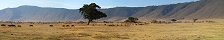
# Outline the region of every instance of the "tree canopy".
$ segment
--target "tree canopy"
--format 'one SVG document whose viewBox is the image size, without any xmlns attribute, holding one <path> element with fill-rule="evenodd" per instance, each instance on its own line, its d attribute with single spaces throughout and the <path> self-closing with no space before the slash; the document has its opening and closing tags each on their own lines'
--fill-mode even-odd
<svg viewBox="0 0 224 40">
<path fill-rule="evenodd" d="M 101 7 L 94 3 L 90 3 L 92 4 L 87 5 L 89 4 L 84 4 L 84 6 L 83 7 L 79 9 L 81 14 L 82 14 L 85 19 L 88 19 L 88 26 L 90 22 L 94 20 L 99 19 L 104 17 L 108 17 L 107 16 L 106 14 L 102 12 L 97 10 L 98 9 L 102 8 Z"/>
</svg>

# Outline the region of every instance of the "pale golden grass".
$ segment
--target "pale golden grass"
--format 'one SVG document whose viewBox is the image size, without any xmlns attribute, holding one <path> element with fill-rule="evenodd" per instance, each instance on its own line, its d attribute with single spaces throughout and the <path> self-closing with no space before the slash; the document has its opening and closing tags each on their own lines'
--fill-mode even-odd
<svg viewBox="0 0 224 40">
<path fill-rule="evenodd" d="M 124 24 L 121 26 L 120 26 L 122 24 L 113 24 L 115 25 L 119 25 L 119 26 L 107 26 L 110 24 L 104 25 L 103 24 L 105 23 L 103 23 L 99 25 L 95 24 L 93 27 L 93 25 L 77 24 L 32 24 L 35 26 L 31 27 L 28 25 L 32 25 L 28 23 L 22 24 L 15 24 L 18 25 L 22 25 L 22 27 L 16 27 L 0 26 L 0 40 L 224 40 L 224 21 L 220 20 L 214 20 L 218 22 L 214 23 L 182 23 L 164 24 L 153 24 L 141 25 L 137 25 L 123 26 Z M 75 27 L 62 27 L 62 25 L 75 25 Z M 55 25 L 52 27 L 48 26 L 50 25 Z"/>
</svg>

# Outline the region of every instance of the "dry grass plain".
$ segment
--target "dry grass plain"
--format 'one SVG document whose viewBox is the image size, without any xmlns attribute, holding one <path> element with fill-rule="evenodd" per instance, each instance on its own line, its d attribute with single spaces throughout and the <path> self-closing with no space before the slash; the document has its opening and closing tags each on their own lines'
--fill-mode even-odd
<svg viewBox="0 0 224 40">
<path fill-rule="evenodd" d="M 110 24 L 105 25 L 102 23 L 94 25 L 76 24 L 77 23 L 69 24 L 60 23 L 56 24 L 29 24 L 31 23 L 15 24 L 16 25 L 21 25 L 21 27 L 16 27 L 0 26 L 0 40 L 224 40 L 224 21 L 220 20 L 219 20 L 215 23 L 181 23 L 163 24 L 152 24 L 152 23 L 144 25 L 132 25 L 128 26 L 122 25 L 122 26 L 117 23 L 113 23 L 116 24 L 115 26 L 107 26 Z M 48 26 L 50 25 L 54 25 L 52 27 Z M 8 24 L 6 23 L 0 23 L 1 24 Z M 69 25 L 70 27 L 67 27 L 66 26 L 66 25 Z M 71 27 L 71 24 L 72 25 L 74 25 L 74 27 Z M 33 25 L 32 27 L 28 25 Z M 117 24 L 120 26 L 116 26 Z M 63 27 L 64 24 L 65 26 L 66 27 Z"/>
</svg>

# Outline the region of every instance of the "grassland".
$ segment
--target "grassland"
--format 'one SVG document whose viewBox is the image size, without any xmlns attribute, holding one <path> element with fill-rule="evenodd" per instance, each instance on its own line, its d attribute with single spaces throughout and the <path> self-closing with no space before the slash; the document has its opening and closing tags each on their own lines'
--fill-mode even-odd
<svg viewBox="0 0 224 40">
<path fill-rule="evenodd" d="M 14 25 L 21 25 L 21 27 L 16 27 L 0 26 L 0 40 L 224 40 L 224 21 L 220 20 L 219 20 L 214 23 L 181 23 L 163 24 L 151 24 L 153 23 L 142 25 L 128 25 L 120 23 L 100 23 L 93 25 L 94 24 L 89 25 L 73 23 L 71 24 L 60 23 L 54 24 L 32 24 L 28 23 L 16 24 Z M 107 26 L 110 24 L 114 24 L 116 26 Z M 0 23 L 1 24 L 10 24 L 8 23 Z M 29 26 L 29 25 L 33 25 L 34 26 Z M 49 26 L 49 25 L 53 25 L 54 26 Z M 67 27 L 67 24 L 68 25 L 70 26 Z M 73 27 L 70 25 L 74 25 Z M 64 24 L 65 26 L 63 26 Z M 120 26 L 117 26 L 118 25 Z"/>
</svg>

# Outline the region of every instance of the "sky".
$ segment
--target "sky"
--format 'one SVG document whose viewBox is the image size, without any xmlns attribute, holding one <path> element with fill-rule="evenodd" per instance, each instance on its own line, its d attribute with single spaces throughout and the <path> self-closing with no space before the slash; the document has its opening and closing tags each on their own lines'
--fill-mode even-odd
<svg viewBox="0 0 224 40">
<path fill-rule="evenodd" d="M 197 0 L 0 0 L 0 10 L 7 8 L 13 8 L 24 5 L 29 5 L 43 7 L 47 7 L 60 8 L 73 9 L 77 9 L 81 7 L 85 4 L 95 3 L 102 7 L 102 8 L 106 8 L 119 7 L 142 7 L 156 5 L 160 5 L 173 4 L 186 2 L 199 1 Z"/>
</svg>

